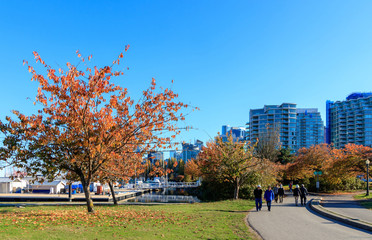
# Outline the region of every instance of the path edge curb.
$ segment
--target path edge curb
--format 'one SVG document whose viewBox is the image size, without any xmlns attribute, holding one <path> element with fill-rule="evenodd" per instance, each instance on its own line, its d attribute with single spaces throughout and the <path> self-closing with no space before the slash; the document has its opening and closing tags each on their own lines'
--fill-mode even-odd
<svg viewBox="0 0 372 240">
<path fill-rule="evenodd" d="M 257 235 L 258 238 L 262 240 L 264 239 L 260 232 L 254 227 L 253 226 L 250 222 L 249 219 L 249 215 L 250 217 L 249 211 L 246 215 L 244 221 L 245 219 L 245 222 L 247 225 L 252 231 L 253 232 Z"/>
<path fill-rule="evenodd" d="M 366 222 L 359 220 L 353 219 L 350 217 L 345 216 L 334 212 L 324 208 L 320 205 L 322 198 L 314 198 L 316 199 L 312 199 L 309 203 L 310 209 L 311 209 L 319 214 L 335 220 L 339 221 L 348 225 L 372 232 L 372 223 Z"/>
</svg>

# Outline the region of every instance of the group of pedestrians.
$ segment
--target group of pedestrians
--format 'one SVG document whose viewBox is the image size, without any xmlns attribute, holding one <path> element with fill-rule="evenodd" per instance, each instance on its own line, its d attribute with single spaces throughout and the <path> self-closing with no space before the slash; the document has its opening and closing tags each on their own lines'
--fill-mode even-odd
<svg viewBox="0 0 372 240">
<path fill-rule="evenodd" d="M 279 199 L 279 203 L 282 203 L 283 202 L 284 194 L 284 189 L 282 184 L 281 183 L 279 187 L 278 183 L 277 185 L 273 187 L 273 190 L 275 198 L 274 199 L 277 204 Z"/>
<path fill-rule="evenodd" d="M 295 203 L 297 207 L 298 205 L 298 200 L 299 196 L 301 200 L 301 206 L 306 206 L 306 196 L 308 195 L 308 191 L 307 190 L 304 186 L 304 184 L 302 184 L 300 188 L 298 184 L 297 184 L 295 189 L 293 191 L 293 195 L 295 199 Z"/>
<path fill-rule="evenodd" d="M 273 200 L 277 203 L 283 203 L 283 199 L 285 194 L 284 189 L 282 184 L 281 183 L 279 187 L 278 183 L 277 185 L 273 187 L 273 190 L 270 185 L 264 193 L 264 199 L 266 200 L 267 208 L 268 206 L 268 211 L 271 211 L 271 204 Z M 306 205 L 306 196 L 308 193 L 307 189 L 305 187 L 303 183 L 300 188 L 298 184 L 294 190 L 293 188 L 293 195 L 295 199 L 295 203 L 297 207 L 298 205 L 298 199 L 300 196 L 301 200 L 301 204 L 302 206 Z M 262 209 L 262 196 L 263 192 L 260 185 L 258 185 L 256 189 L 254 191 L 256 210 L 259 211 Z M 293 184 L 291 181 L 290 186 L 290 190 L 292 193 L 292 188 Z"/>
<path fill-rule="evenodd" d="M 271 211 L 271 204 L 273 200 L 277 203 L 279 198 L 279 202 L 282 203 L 283 201 L 284 193 L 284 189 L 282 185 L 276 185 L 272 190 L 270 185 L 268 187 L 264 194 L 264 199 L 266 200 L 267 206 L 269 211 Z M 259 211 L 262 209 L 262 194 L 263 192 L 260 185 L 258 185 L 256 189 L 254 191 L 255 202 L 256 206 L 256 210 Z"/>
</svg>

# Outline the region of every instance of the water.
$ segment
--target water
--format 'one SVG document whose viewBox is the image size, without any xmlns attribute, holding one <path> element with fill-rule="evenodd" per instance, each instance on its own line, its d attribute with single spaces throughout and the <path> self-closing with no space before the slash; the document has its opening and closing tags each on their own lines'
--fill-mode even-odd
<svg viewBox="0 0 372 240">
<path fill-rule="evenodd" d="M 201 201 L 195 196 L 188 195 L 188 194 L 185 190 L 181 189 L 169 189 L 167 190 L 161 191 L 148 193 L 144 194 L 133 199 L 128 200 L 128 202 L 133 202 L 152 203 L 152 202 L 159 203 L 196 203 Z"/>
</svg>

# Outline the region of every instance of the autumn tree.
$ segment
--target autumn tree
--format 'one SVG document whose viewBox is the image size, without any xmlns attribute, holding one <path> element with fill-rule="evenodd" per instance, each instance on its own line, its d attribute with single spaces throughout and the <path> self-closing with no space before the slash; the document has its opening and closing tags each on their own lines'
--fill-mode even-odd
<svg viewBox="0 0 372 240">
<path fill-rule="evenodd" d="M 132 178 L 143 173 L 145 170 L 146 166 L 143 162 L 142 157 L 143 153 L 137 151 L 133 153 L 129 152 L 125 153 L 125 152 L 121 154 L 122 159 L 111 158 L 107 166 L 113 166 L 108 168 L 102 168 L 101 171 L 103 172 L 98 172 L 98 178 L 101 183 L 107 183 L 109 186 L 114 205 L 117 205 L 118 203 L 114 189 L 114 183 L 118 181 L 122 181 L 127 182 Z"/>
<path fill-rule="evenodd" d="M 170 171 L 170 172 L 168 176 L 168 180 L 170 181 L 174 181 L 176 176 L 178 175 L 177 172 L 177 168 L 178 170 L 179 166 L 178 162 L 176 158 L 175 158 L 172 157 L 167 160 L 167 164 L 166 166 Z"/>
<path fill-rule="evenodd" d="M 288 165 L 288 168 L 286 169 L 287 175 L 290 179 L 298 179 L 309 178 L 313 177 L 314 171 L 321 171 L 326 173 L 332 161 L 333 161 L 332 150 L 331 146 L 324 144 L 320 144 L 305 148 L 301 148 L 298 153 L 293 163 Z"/>
<path fill-rule="evenodd" d="M 185 165 L 185 169 L 184 172 L 186 176 L 190 176 L 192 181 L 202 176 L 202 174 L 200 170 L 199 161 L 194 159 L 190 159 Z"/>
<path fill-rule="evenodd" d="M 226 141 L 223 141 L 222 137 L 216 137 L 215 141 L 208 142 L 207 144 L 198 155 L 198 165 L 203 179 L 211 179 L 218 182 L 230 182 L 234 187 L 234 199 L 238 199 L 240 187 L 246 183 L 252 173 L 254 172 L 255 168 L 259 163 L 258 159 L 253 157 L 253 147 L 251 147 L 247 141 L 234 141 L 232 135 L 228 135 Z"/>
<path fill-rule="evenodd" d="M 310 147 L 300 149 L 293 162 L 286 165 L 284 172 L 287 178 L 295 180 L 300 180 L 309 182 L 311 180 L 315 183 L 315 177 L 314 172 L 319 171 L 323 172 L 320 178 L 322 182 L 321 188 L 331 190 L 345 190 L 358 187 L 361 184 L 357 181 L 356 176 L 365 173 L 365 161 L 372 158 L 372 148 L 366 146 L 351 144 L 344 145 L 344 148 L 336 149 L 331 145 L 323 144 L 319 144 Z"/>
<path fill-rule="evenodd" d="M 165 176 L 165 175 L 170 173 L 170 169 L 167 166 L 168 163 L 166 161 L 162 160 L 155 160 L 151 165 L 150 171 L 149 174 L 150 177 L 160 177 Z"/>
<path fill-rule="evenodd" d="M 372 148 L 367 146 L 352 144 L 348 144 L 343 147 L 345 148 L 337 149 L 333 149 L 333 154 L 334 158 L 329 167 L 329 176 L 327 176 L 333 184 L 340 184 L 344 180 L 348 178 L 354 178 L 358 175 L 365 174 L 366 170 L 365 171 L 366 166 L 365 162 L 367 159 L 370 160 L 372 159 Z"/>
<path fill-rule="evenodd" d="M 117 169 L 117 162 L 126 161 L 127 154 L 135 152 L 140 147 L 147 152 L 159 149 L 172 147 L 171 139 L 181 132 L 177 127 L 177 121 L 184 120 L 184 111 L 188 106 L 176 100 L 178 95 L 171 90 L 156 87 L 155 79 L 152 79 L 150 87 L 142 92 L 142 97 L 136 101 L 129 96 L 128 90 L 115 83 L 114 79 L 118 79 L 124 72 L 115 70 L 124 56 L 122 52 L 110 66 L 91 68 L 85 64 L 89 63 L 91 56 L 86 60 L 77 52 L 78 57 L 82 60 L 76 65 L 66 63 L 66 70 L 62 69 L 56 70 L 45 63 L 37 52 L 34 52 L 35 59 L 45 68 L 46 75 L 41 74 L 25 61 L 32 76 L 31 80 L 39 83 L 35 104 L 41 104 L 41 109 L 35 114 L 28 116 L 14 110 L 17 120 L 7 117 L 5 122 L 0 122 L 0 129 L 4 135 L 3 146 L 0 150 L 1 159 L 17 167 L 21 167 L 34 176 L 42 175 L 50 179 L 63 175 L 70 172 L 79 177 L 84 189 L 88 212 L 94 211 L 89 189 L 90 183 L 105 176 L 97 176 Z M 165 137 L 164 132 L 168 132 L 169 137 Z"/>
</svg>

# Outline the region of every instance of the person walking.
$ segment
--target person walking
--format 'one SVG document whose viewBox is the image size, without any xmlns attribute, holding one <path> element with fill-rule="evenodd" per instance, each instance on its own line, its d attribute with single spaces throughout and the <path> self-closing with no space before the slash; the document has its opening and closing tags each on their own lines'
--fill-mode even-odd
<svg viewBox="0 0 372 240">
<path fill-rule="evenodd" d="M 261 210 L 262 206 L 262 190 L 260 185 L 258 185 L 256 189 L 254 191 L 255 202 L 256 206 L 256 210 L 259 211 Z"/>
<path fill-rule="evenodd" d="M 281 203 L 283 202 L 284 194 L 284 189 L 282 184 L 281 184 L 278 190 L 279 200 L 280 204 Z"/>
<path fill-rule="evenodd" d="M 300 193 L 299 185 L 297 184 L 295 189 L 293 191 L 293 195 L 295 199 L 295 203 L 297 207 L 298 205 L 298 200 Z"/>
<path fill-rule="evenodd" d="M 305 206 L 304 205 L 306 206 L 306 196 L 308 193 L 307 189 L 304 187 L 304 184 L 302 184 L 300 190 L 301 206 Z"/>
<path fill-rule="evenodd" d="M 273 190 L 275 198 L 274 197 L 276 204 L 278 201 L 278 191 L 279 187 L 278 184 L 275 186 L 274 186 Z"/>
<path fill-rule="evenodd" d="M 274 193 L 270 186 L 267 187 L 269 188 L 265 191 L 264 198 L 266 201 L 268 209 L 268 211 L 271 211 L 271 203 L 272 201 L 275 197 Z"/>
<path fill-rule="evenodd" d="M 289 191 L 292 192 L 293 185 L 293 181 L 290 181 L 289 186 Z"/>
</svg>

